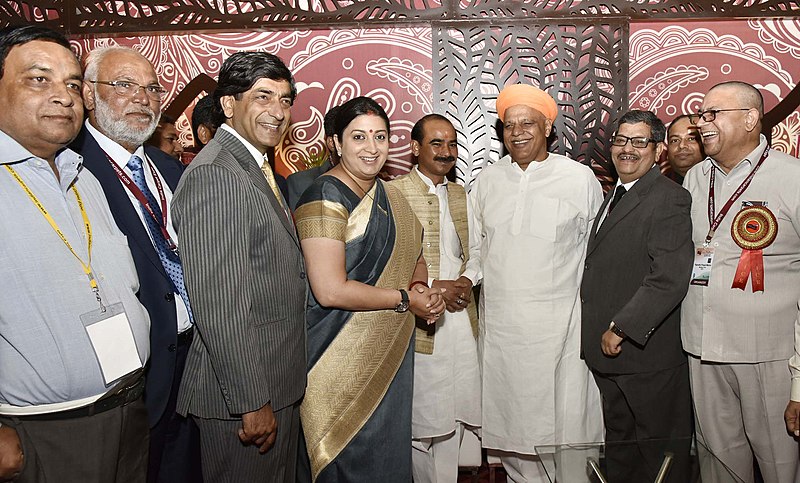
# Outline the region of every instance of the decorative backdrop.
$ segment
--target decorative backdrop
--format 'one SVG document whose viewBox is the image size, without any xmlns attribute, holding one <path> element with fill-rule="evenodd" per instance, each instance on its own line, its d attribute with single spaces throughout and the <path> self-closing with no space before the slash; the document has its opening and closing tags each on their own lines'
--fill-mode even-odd
<svg viewBox="0 0 800 483">
<path fill-rule="evenodd" d="M 387 170 L 392 176 L 410 169 L 409 133 L 414 121 L 431 112 L 441 112 L 452 118 L 459 132 L 458 180 L 468 185 L 481 168 L 499 158 L 504 150 L 496 132 L 494 100 L 502 85 L 522 78 L 555 94 L 563 113 L 556 125 L 557 136 L 551 148 L 591 165 L 601 179 L 610 180 L 606 142 L 628 98 L 631 108 L 654 110 L 666 123 L 680 113 L 694 112 L 708 88 L 722 80 L 739 79 L 755 84 L 765 96 L 767 110 L 775 110 L 780 103 L 792 106 L 772 132 L 773 142 L 778 149 L 800 156 L 800 113 L 789 95 L 800 92 L 797 85 L 800 74 L 800 19 L 763 19 L 674 23 L 632 23 L 628 34 L 626 21 L 572 20 L 569 25 L 527 22 L 449 24 L 433 22 L 431 27 L 281 31 L 91 38 L 74 40 L 74 46 L 81 55 L 102 44 L 117 43 L 138 49 L 152 61 L 168 93 L 166 105 L 180 114 L 184 106 L 169 105 L 181 91 L 193 92 L 179 121 L 182 142 L 192 145 L 188 119 L 195 95 L 191 81 L 203 73 L 215 79 L 222 61 L 237 50 L 263 50 L 282 56 L 294 74 L 301 94 L 292 110 L 293 127 L 276 154 L 279 172 L 285 175 L 302 168 L 304 156 L 317 156 L 323 148 L 322 118 L 328 108 L 356 95 L 377 96 L 392 120 L 391 150 Z"/>
</svg>

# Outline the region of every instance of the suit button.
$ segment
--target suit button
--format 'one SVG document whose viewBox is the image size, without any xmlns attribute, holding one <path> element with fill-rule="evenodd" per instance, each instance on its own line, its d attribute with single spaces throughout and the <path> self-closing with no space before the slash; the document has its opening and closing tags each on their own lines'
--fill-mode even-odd
<svg viewBox="0 0 800 483">
<path fill-rule="evenodd" d="M 584 267 L 585 270 L 588 270 L 589 269 L 589 265 L 587 262 Z"/>
<path fill-rule="evenodd" d="M 170 293 L 165 294 L 164 298 L 165 298 L 166 301 L 170 302 L 174 301 L 174 294 L 170 292 Z"/>
<path fill-rule="evenodd" d="M 428 223 L 429 225 L 433 225 L 434 222 L 433 221 L 429 221 Z"/>
<path fill-rule="evenodd" d="M 300 274 L 300 278 L 305 280 L 306 276 L 305 272 L 301 271 Z"/>
<path fill-rule="evenodd" d="M 171 352 L 175 352 L 176 348 L 176 345 L 174 344 L 170 344 L 168 347 L 168 351 Z"/>
<path fill-rule="evenodd" d="M 585 304 L 585 301 L 582 297 L 581 299 L 581 303 L 584 304 Z"/>
</svg>

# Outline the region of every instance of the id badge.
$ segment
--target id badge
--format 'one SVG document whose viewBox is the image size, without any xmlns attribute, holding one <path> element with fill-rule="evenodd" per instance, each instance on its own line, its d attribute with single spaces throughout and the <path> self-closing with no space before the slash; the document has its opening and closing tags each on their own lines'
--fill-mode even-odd
<svg viewBox="0 0 800 483">
<path fill-rule="evenodd" d="M 711 274 L 712 263 L 714 254 L 714 248 L 712 247 L 701 246 L 696 248 L 692 274 L 690 282 L 691 285 L 704 286 L 708 286 Z"/>
<path fill-rule="evenodd" d="M 98 309 L 80 316 L 100 367 L 107 387 L 123 377 L 143 367 L 143 363 L 140 359 L 132 329 L 122 303 L 118 303 L 105 307 L 105 311 Z"/>
</svg>

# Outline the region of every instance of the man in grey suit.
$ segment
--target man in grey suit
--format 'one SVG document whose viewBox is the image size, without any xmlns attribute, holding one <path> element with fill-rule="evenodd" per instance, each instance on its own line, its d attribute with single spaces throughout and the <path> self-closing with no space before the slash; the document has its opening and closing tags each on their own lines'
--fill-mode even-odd
<svg viewBox="0 0 800 483">
<path fill-rule="evenodd" d="M 661 175 L 657 162 L 664 148 L 665 126 L 652 112 L 633 110 L 622 116 L 618 129 L 612 140 L 611 156 L 619 177 L 616 187 L 605 198 L 590 233 L 581 290 L 582 310 L 582 352 L 602 395 L 607 444 L 606 455 L 609 481 L 654 481 L 662 463 L 664 449 L 673 452 L 676 457 L 667 481 L 689 482 L 688 459 L 692 430 L 692 417 L 687 359 L 681 348 L 680 329 L 680 304 L 687 291 L 692 268 L 693 252 L 690 211 L 691 197 L 686 190 Z"/>
<path fill-rule="evenodd" d="M 296 88 L 291 73 L 277 56 L 261 52 L 238 52 L 224 61 L 214 95 L 215 107 L 224 114 L 225 122 L 186 170 L 174 195 L 173 206 L 188 290 L 199 335 L 191 346 L 177 404 L 178 413 L 192 415 L 200 428 L 204 481 L 225 482 L 294 481 L 299 427 L 299 404 L 306 383 L 305 304 L 307 288 L 301 252 L 293 223 L 265 155 L 268 149 L 277 145 L 288 128 Z"/>
</svg>

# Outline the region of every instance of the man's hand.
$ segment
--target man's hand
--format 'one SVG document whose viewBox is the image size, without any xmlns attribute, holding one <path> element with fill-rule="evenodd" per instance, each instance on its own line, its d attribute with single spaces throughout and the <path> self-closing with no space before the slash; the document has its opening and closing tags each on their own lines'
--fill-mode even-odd
<svg viewBox="0 0 800 483">
<path fill-rule="evenodd" d="M 277 422 L 269 403 L 258 410 L 251 412 L 242 415 L 242 427 L 239 431 L 239 439 L 245 444 L 254 444 L 259 446 L 259 452 L 263 454 L 267 452 L 274 444 L 277 436 Z"/>
<path fill-rule="evenodd" d="M 785 411 L 784 416 L 787 431 L 795 437 L 800 437 L 800 402 L 790 400 Z"/>
<path fill-rule="evenodd" d="M 471 282 L 463 276 L 457 280 L 434 280 L 432 284 L 433 288 L 443 288 L 447 290 L 442 295 L 446 304 L 446 308 L 448 312 L 457 312 L 463 310 L 469 302 L 468 294 L 471 294 Z M 463 280 L 466 280 L 469 288 L 467 289 Z"/>
<path fill-rule="evenodd" d="M 603 353 L 607 356 L 614 357 L 618 356 L 621 352 L 621 345 L 624 340 L 623 338 L 618 336 L 609 329 L 603 333 L 601 341 L 601 348 Z"/>
<path fill-rule="evenodd" d="M 0 482 L 11 481 L 17 477 L 22 469 L 24 459 L 21 444 L 17 433 L 15 429 L 4 424 L 0 429 Z"/>
</svg>

